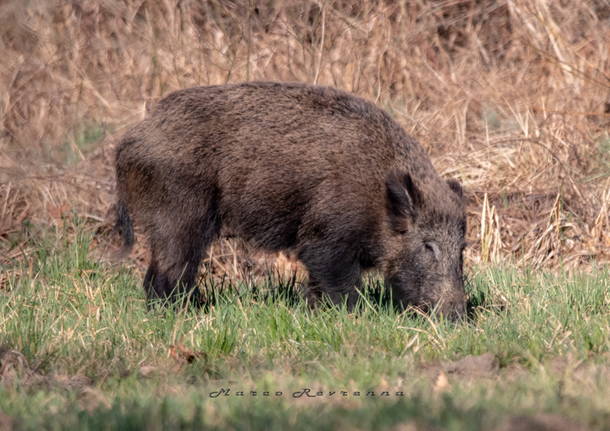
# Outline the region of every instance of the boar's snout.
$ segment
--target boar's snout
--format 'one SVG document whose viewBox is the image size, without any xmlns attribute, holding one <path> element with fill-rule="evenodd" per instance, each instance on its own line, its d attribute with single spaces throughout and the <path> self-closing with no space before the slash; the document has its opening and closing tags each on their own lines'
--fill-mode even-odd
<svg viewBox="0 0 610 431">
<path fill-rule="evenodd" d="M 435 277 L 427 277 L 421 273 L 416 276 L 411 272 L 403 273 L 390 278 L 390 283 L 392 287 L 393 295 L 397 300 L 398 305 L 403 309 L 411 306 L 425 312 L 433 312 L 441 315 L 446 318 L 453 320 L 459 320 L 465 313 L 467 300 L 464 288 L 463 280 L 459 277 L 450 277 L 443 279 L 439 279 Z"/>
<path fill-rule="evenodd" d="M 459 320 L 465 314 L 466 308 L 466 297 L 462 280 L 457 280 L 447 284 L 450 284 L 440 290 L 444 293 L 436 302 L 435 307 L 440 314 L 449 319 L 454 320 Z"/>
</svg>

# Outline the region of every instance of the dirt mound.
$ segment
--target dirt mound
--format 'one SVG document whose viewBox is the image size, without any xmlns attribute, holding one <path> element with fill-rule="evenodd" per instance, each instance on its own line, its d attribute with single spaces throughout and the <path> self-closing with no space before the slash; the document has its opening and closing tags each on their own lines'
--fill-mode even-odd
<svg viewBox="0 0 610 431">
<path fill-rule="evenodd" d="M 550 414 L 537 414 L 539 415 L 527 416 L 515 416 L 508 419 L 497 428 L 496 431 L 586 431 L 586 428 L 562 416 Z"/>
<path fill-rule="evenodd" d="M 81 390 L 92 385 L 93 381 L 89 377 L 78 374 L 70 376 L 56 374 L 46 375 L 39 372 L 36 368 L 31 366 L 23 354 L 6 346 L 0 346 L 0 384 L 6 385 L 19 384 L 20 386 L 35 387 L 49 387 L 62 388 L 68 390 Z"/>
<path fill-rule="evenodd" d="M 499 362 L 495 355 L 488 353 L 476 356 L 469 355 L 459 360 L 443 364 L 442 369 L 448 374 L 454 374 L 463 377 L 492 377 L 498 374 L 499 368 Z"/>
</svg>

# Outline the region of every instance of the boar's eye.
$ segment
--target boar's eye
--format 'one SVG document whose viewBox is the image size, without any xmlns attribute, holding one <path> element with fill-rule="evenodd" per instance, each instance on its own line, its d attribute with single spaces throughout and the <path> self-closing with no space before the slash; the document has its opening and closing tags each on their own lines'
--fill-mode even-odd
<svg viewBox="0 0 610 431">
<path fill-rule="evenodd" d="M 427 251 L 433 256 L 435 260 L 439 260 L 440 258 L 440 249 L 437 243 L 436 243 L 432 241 L 428 241 L 424 243 L 424 245 Z"/>
</svg>

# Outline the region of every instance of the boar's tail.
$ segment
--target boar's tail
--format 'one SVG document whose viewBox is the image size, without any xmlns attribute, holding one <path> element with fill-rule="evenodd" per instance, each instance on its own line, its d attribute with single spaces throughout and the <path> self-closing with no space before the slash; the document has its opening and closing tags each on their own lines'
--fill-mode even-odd
<svg viewBox="0 0 610 431">
<path fill-rule="evenodd" d="M 121 235 L 123 242 L 123 247 L 120 253 L 121 257 L 128 255 L 132 248 L 134 243 L 134 236 L 133 223 L 128 211 L 126 204 L 121 200 L 119 199 L 116 206 L 116 219 L 115 230 Z"/>
</svg>

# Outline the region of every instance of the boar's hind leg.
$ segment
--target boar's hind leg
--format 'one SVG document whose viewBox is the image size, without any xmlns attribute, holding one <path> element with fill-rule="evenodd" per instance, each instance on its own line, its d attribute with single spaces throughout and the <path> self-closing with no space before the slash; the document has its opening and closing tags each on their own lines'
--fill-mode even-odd
<svg viewBox="0 0 610 431">
<path fill-rule="evenodd" d="M 356 289 L 360 285 L 361 269 L 356 256 L 349 252 L 329 255 L 328 250 L 333 250 L 332 246 L 326 245 L 318 247 L 309 247 L 301 251 L 299 258 L 308 270 L 309 274 L 309 279 L 306 296 L 314 307 L 326 297 L 334 304 L 340 304 L 346 300 L 348 309 L 352 309 L 356 304 L 358 297 L 358 293 Z"/>
<path fill-rule="evenodd" d="M 151 261 L 144 280 L 144 288 L 149 300 L 162 299 L 168 299 L 174 302 L 179 299 L 185 300 L 195 305 L 202 305 L 201 295 L 195 285 L 199 265 L 204 252 L 217 235 L 219 230 L 217 224 L 209 219 L 196 218 L 176 226 L 170 226 L 164 225 L 150 235 L 151 253 Z M 180 217 L 181 221 L 186 218 Z"/>
</svg>

